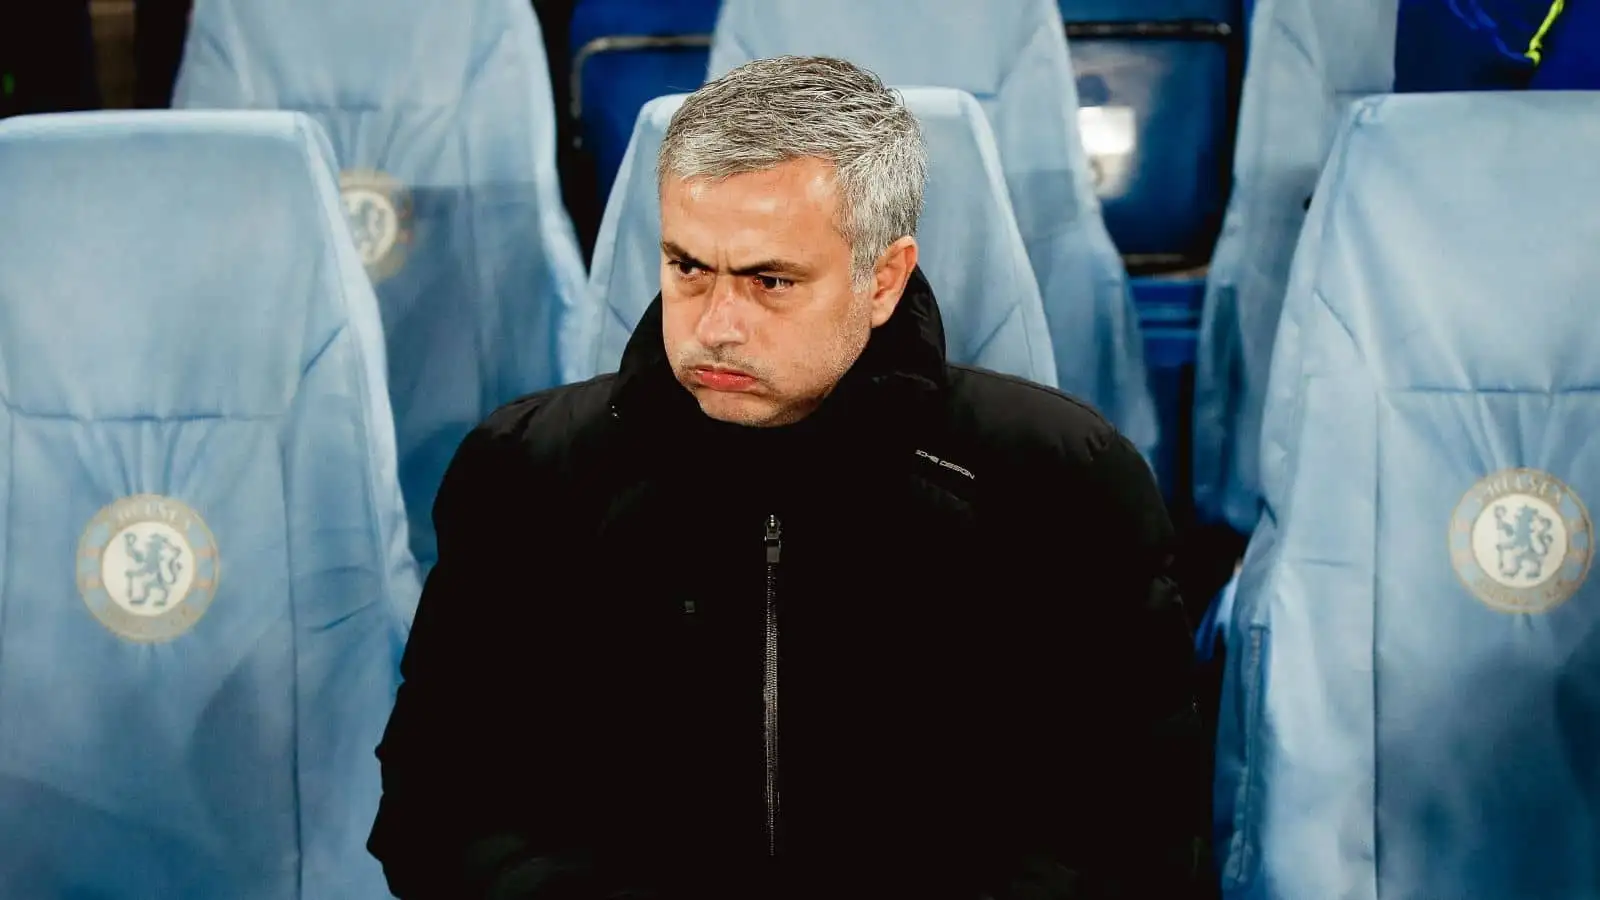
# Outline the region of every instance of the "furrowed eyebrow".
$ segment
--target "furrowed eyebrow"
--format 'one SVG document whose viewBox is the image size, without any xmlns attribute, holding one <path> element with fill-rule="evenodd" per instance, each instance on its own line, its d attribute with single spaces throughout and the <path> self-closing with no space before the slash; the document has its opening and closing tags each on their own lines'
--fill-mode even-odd
<svg viewBox="0 0 1600 900">
<path fill-rule="evenodd" d="M 735 268 L 729 273 L 741 277 L 765 275 L 798 279 L 811 276 L 810 269 L 800 264 L 779 259 L 769 259 Z M 709 271 L 715 271 L 714 267 L 700 260 L 680 246 L 673 242 L 664 240 L 660 245 L 663 253 L 671 259 Z"/>
<path fill-rule="evenodd" d="M 713 267 L 696 258 L 681 247 L 669 241 L 662 241 L 661 246 L 663 253 L 669 257 L 684 263 L 709 270 Z"/>
</svg>

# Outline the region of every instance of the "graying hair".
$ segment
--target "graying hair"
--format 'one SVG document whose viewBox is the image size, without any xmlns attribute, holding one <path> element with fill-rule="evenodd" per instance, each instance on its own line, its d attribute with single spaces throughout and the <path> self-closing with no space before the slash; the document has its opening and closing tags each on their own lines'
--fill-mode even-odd
<svg viewBox="0 0 1600 900">
<path fill-rule="evenodd" d="M 717 179 L 770 169 L 790 160 L 815 157 L 833 165 L 839 206 L 839 231 L 852 248 L 853 280 L 858 290 L 870 284 L 879 257 L 895 240 L 915 234 L 922 207 L 927 164 L 921 129 L 899 94 L 885 87 L 876 75 L 846 61 L 827 57 L 784 56 L 752 61 L 703 86 L 687 97 L 672 119 L 664 137 L 657 163 L 658 188 L 669 177 Z"/>
</svg>

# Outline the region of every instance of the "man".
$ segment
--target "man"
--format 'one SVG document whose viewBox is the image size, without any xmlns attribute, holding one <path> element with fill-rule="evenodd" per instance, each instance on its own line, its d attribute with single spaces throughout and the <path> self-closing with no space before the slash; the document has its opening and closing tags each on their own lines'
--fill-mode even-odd
<svg viewBox="0 0 1600 900">
<path fill-rule="evenodd" d="M 874 76 L 837 59 L 783 58 L 753 62 L 696 91 L 675 115 L 661 147 L 662 293 L 639 324 L 617 374 L 527 397 L 501 409 L 464 441 L 436 500 L 440 549 L 402 666 L 405 681 L 380 752 L 386 790 L 370 845 L 401 900 L 778 897 L 934 900 L 1183 896 L 1195 867 L 1207 785 L 1190 686 L 1190 632 L 1166 571 L 1170 526 L 1146 463 L 1102 417 L 1074 399 L 1017 379 L 946 364 L 937 304 L 915 264 L 925 161 L 917 122 Z"/>
</svg>

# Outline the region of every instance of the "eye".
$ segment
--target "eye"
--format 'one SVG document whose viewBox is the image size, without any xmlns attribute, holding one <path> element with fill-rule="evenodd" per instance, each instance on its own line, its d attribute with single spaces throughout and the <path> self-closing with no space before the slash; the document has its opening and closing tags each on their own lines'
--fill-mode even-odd
<svg viewBox="0 0 1600 900">
<path fill-rule="evenodd" d="M 695 263 L 683 260 L 672 260 L 668 263 L 676 272 L 680 277 L 689 278 L 697 275 L 704 271 L 702 267 Z"/>
<path fill-rule="evenodd" d="M 775 276 L 759 275 L 755 277 L 757 282 L 765 291 L 772 292 L 780 291 L 792 286 L 793 282 L 787 279 Z"/>
</svg>

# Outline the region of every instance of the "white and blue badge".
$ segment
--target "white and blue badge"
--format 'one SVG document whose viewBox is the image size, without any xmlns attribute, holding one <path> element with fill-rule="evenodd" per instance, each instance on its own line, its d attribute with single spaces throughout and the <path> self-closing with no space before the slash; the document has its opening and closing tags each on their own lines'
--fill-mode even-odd
<svg viewBox="0 0 1600 900">
<path fill-rule="evenodd" d="M 88 524 L 80 540 L 77 561 L 77 582 L 86 605 L 99 622 L 119 636 L 131 641 L 151 643 L 173 640 L 193 628 L 210 606 L 220 577 L 220 561 L 215 539 L 199 513 L 173 498 L 148 493 L 120 499 L 100 510 Z"/>
<path fill-rule="evenodd" d="M 1465 494 L 1452 515 L 1449 542 L 1453 565 L 1465 587 L 1489 607 L 1507 613 L 1543 613 L 1571 598 L 1587 578 L 1593 555 L 1593 526 L 1588 512 L 1580 497 L 1552 474 L 1532 469 L 1518 468 L 1499 471 L 1479 481 Z"/>
<path fill-rule="evenodd" d="M 391 277 L 403 267 L 412 237 L 412 205 L 409 193 L 400 181 L 384 173 L 371 170 L 348 170 L 340 174 L 341 198 L 354 242 L 363 265 L 372 281 L 377 283 Z"/>
</svg>

